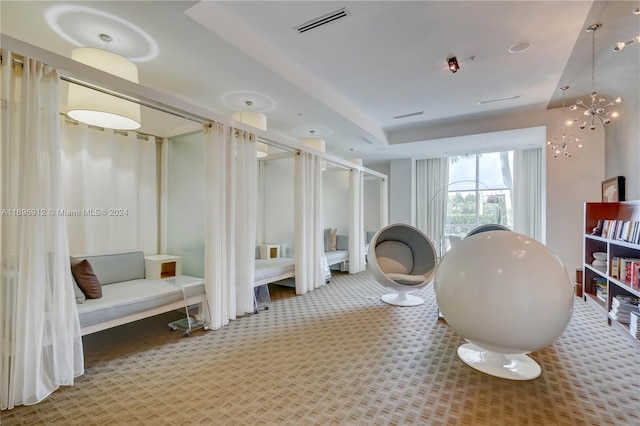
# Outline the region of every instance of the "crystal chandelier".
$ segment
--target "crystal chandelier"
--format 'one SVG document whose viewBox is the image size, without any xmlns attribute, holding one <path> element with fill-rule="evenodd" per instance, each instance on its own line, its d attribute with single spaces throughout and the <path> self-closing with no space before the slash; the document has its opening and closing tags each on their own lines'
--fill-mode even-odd
<svg viewBox="0 0 640 426">
<path fill-rule="evenodd" d="M 553 152 L 554 159 L 561 154 L 567 157 L 571 157 L 568 147 L 574 144 L 579 148 L 583 147 L 581 140 L 573 135 L 567 136 L 567 124 L 571 124 L 571 121 L 567 122 L 565 116 L 565 92 L 570 86 L 564 86 L 558 89 L 562 91 L 562 100 L 563 122 L 563 131 L 560 139 L 556 138 L 547 142 L 547 145 Z"/>
<path fill-rule="evenodd" d="M 579 100 L 569 108 L 572 110 L 584 109 L 583 115 L 585 119 L 583 123 L 579 125 L 579 129 L 585 129 L 590 121 L 589 130 L 596 130 L 595 121 L 596 116 L 604 125 L 610 124 L 611 119 L 618 116 L 617 112 L 607 112 L 606 108 L 622 102 L 622 98 L 618 97 L 613 101 L 606 103 L 605 97 L 599 97 L 595 89 L 595 32 L 602 27 L 602 24 L 593 24 L 585 30 L 592 33 L 592 84 L 591 103 L 588 105 Z M 577 117 L 573 122 L 581 120 L 581 117 Z"/>
</svg>

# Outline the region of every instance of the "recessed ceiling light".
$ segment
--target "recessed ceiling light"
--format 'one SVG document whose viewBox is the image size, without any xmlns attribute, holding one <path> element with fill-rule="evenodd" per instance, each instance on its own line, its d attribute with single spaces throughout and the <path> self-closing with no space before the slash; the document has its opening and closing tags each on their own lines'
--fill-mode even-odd
<svg viewBox="0 0 640 426">
<path fill-rule="evenodd" d="M 530 43 L 526 42 L 520 42 L 513 45 L 508 49 L 509 53 L 518 53 L 522 52 L 526 50 L 530 47 Z"/>
</svg>

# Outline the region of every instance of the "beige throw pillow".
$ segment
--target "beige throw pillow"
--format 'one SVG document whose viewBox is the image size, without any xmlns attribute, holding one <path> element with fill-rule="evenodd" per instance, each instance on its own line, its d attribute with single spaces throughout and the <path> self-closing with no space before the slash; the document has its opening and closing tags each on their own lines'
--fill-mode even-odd
<svg viewBox="0 0 640 426">
<path fill-rule="evenodd" d="M 332 228 L 330 231 L 330 251 L 336 251 L 336 246 L 337 240 L 336 236 L 337 230 L 336 228 Z"/>
</svg>

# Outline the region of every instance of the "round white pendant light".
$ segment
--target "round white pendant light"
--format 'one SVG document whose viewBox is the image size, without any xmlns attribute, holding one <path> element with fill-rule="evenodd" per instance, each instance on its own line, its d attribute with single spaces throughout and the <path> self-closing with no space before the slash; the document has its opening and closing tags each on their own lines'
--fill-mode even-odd
<svg viewBox="0 0 640 426">
<path fill-rule="evenodd" d="M 324 139 L 316 138 L 306 138 L 301 141 L 302 144 L 314 149 L 322 152 L 326 152 L 325 149 L 325 141 Z"/>
<path fill-rule="evenodd" d="M 114 96 L 71 83 L 69 85 L 67 105 L 68 109 L 67 115 L 73 119 L 91 125 L 107 128 L 125 130 L 134 130 L 140 128 L 141 118 L 140 105 Z M 137 67 L 127 59 L 108 51 L 95 48 L 80 47 L 73 50 L 71 58 L 77 61 L 138 84 L 138 76 Z"/>
<path fill-rule="evenodd" d="M 325 140 L 320 138 L 306 138 L 301 141 L 302 144 L 321 152 L 326 152 L 325 147 Z M 320 163 L 321 171 L 326 171 L 326 161 L 321 159 Z"/>
<path fill-rule="evenodd" d="M 259 142 L 256 142 L 256 157 L 258 158 L 262 158 L 268 156 L 268 146 L 266 143 L 257 141 Z"/>
</svg>

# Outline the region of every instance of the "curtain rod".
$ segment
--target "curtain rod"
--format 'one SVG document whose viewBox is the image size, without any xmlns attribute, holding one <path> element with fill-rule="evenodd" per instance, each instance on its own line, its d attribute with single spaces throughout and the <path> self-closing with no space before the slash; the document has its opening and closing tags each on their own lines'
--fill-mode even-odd
<svg viewBox="0 0 640 426">
<path fill-rule="evenodd" d="M 153 109 L 173 115 L 184 119 L 204 125 L 211 126 L 213 121 L 202 117 L 190 114 L 180 110 L 177 110 L 167 106 L 145 101 L 104 88 L 97 85 L 88 83 L 76 78 L 67 76 L 60 74 L 60 79 L 69 83 L 74 84 L 109 95 L 122 99 Z M 24 63 L 17 59 L 13 59 L 12 62 L 14 66 L 24 67 Z M 0 55 L 0 63 L 2 63 L 3 59 L 1 52 Z"/>
<path fill-rule="evenodd" d="M 61 80 L 87 88 L 122 99 L 153 109 L 173 115 L 190 121 L 209 126 L 211 126 L 213 122 L 211 120 L 201 117 L 189 114 L 183 111 L 176 110 L 163 105 L 158 105 L 154 103 L 148 102 L 107 89 L 101 87 L 93 84 L 87 83 L 81 80 L 63 75 L 60 75 Z"/>
<path fill-rule="evenodd" d="M 128 132 L 132 132 L 136 134 L 139 140 L 140 139 L 148 140 L 149 137 L 153 137 L 157 143 L 162 143 L 167 138 L 148 133 L 142 132 L 135 130 L 127 130 L 111 129 L 93 125 L 86 124 L 88 128 L 94 129 L 102 131 L 109 130 L 113 130 L 113 132 L 117 134 L 121 134 L 126 136 Z M 70 117 L 66 113 L 59 112 L 59 114 L 65 118 L 65 122 L 75 125 L 84 124 Z"/>
</svg>

